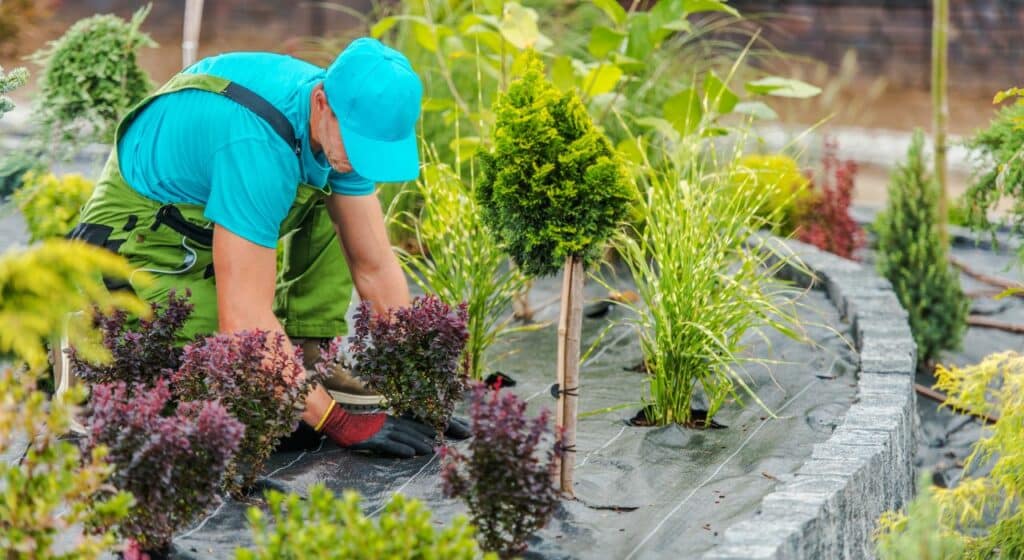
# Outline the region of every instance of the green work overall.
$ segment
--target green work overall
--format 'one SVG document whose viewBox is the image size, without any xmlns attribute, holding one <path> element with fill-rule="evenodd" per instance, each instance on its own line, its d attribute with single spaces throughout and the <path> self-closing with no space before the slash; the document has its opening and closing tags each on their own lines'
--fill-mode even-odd
<svg viewBox="0 0 1024 560">
<path fill-rule="evenodd" d="M 137 113 L 156 97 L 187 89 L 196 89 L 225 95 L 263 117 L 298 156 L 299 147 L 291 126 L 282 114 L 253 92 L 216 76 L 179 74 L 131 110 L 118 126 L 114 147 L 91 197 L 82 210 L 79 224 L 69 236 L 108 248 L 126 258 L 136 271 L 147 271 L 156 281 L 141 285 L 133 275 L 127 285 L 107 285 L 111 289 L 132 288 L 140 298 L 149 302 L 164 302 L 169 291 L 173 289 L 180 295 L 189 289 L 194 309 L 179 338 L 182 343 L 199 335 L 210 335 L 218 330 L 216 279 L 212 255 L 213 224 L 205 218 L 203 206 L 184 204 L 163 204 L 140 195 L 123 179 L 118 162 L 117 143 Z M 328 338 L 346 333 L 345 315 L 352 292 L 352 280 L 325 205 L 330 190 L 300 183 L 293 205 L 281 225 L 280 236 L 283 253 L 277 276 L 274 310 L 289 337 Z"/>
</svg>

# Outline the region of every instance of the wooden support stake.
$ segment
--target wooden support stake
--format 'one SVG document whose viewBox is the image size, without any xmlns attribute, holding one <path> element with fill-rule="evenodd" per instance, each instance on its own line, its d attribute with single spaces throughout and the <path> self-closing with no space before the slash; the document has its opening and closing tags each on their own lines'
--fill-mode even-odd
<svg viewBox="0 0 1024 560">
<path fill-rule="evenodd" d="M 194 63 L 197 57 L 204 0 L 186 0 L 184 19 L 183 39 L 182 46 L 182 60 L 183 68 L 186 68 Z"/>
<path fill-rule="evenodd" d="M 582 259 L 570 256 L 566 261 L 563 274 L 562 301 L 558 332 L 558 363 L 557 378 L 560 391 L 556 415 L 556 425 L 563 429 L 562 447 L 566 450 L 560 463 L 560 481 L 562 492 L 573 497 L 573 473 L 575 466 L 576 427 L 579 387 L 579 369 L 581 341 L 584 274 Z"/>
</svg>

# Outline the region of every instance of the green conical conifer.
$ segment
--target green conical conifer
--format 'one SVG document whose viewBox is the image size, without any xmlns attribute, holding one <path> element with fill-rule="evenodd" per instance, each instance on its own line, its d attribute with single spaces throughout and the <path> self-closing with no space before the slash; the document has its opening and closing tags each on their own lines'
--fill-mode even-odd
<svg viewBox="0 0 1024 560">
<path fill-rule="evenodd" d="M 878 234 L 878 269 L 892 284 L 900 301 L 909 313 L 910 324 L 918 349 L 918 366 L 929 364 L 937 357 L 940 350 L 959 347 L 965 327 L 969 301 L 962 292 L 958 275 L 948 265 L 948 250 L 940 236 L 938 206 L 938 185 L 929 172 L 923 153 L 923 133 L 918 130 L 914 135 L 906 162 L 893 171 L 888 188 L 888 206 L 875 223 Z"/>
</svg>

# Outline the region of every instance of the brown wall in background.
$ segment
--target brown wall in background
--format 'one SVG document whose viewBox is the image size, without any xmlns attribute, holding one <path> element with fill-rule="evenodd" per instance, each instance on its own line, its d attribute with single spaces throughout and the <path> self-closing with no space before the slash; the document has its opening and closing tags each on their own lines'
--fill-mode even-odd
<svg viewBox="0 0 1024 560">
<path fill-rule="evenodd" d="M 764 36 L 783 51 L 814 57 L 836 66 L 848 49 L 856 49 L 864 73 L 885 75 L 893 84 L 921 88 L 928 87 L 930 74 L 931 0 L 883 0 L 853 1 L 831 0 L 733 0 L 729 2 L 746 15 L 765 18 Z M 950 0 L 950 83 L 952 88 L 996 90 L 1015 85 L 1024 85 L 1024 0 Z"/>
</svg>

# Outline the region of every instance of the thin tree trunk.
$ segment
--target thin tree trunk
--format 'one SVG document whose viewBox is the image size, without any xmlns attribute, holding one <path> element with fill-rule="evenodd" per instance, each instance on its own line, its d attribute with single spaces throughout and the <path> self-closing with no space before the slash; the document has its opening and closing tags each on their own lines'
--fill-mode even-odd
<svg viewBox="0 0 1024 560">
<path fill-rule="evenodd" d="M 941 238 L 945 244 L 947 238 L 946 227 L 948 216 L 947 171 L 947 146 L 946 139 L 948 115 L 948 46 L 949 0 L 933 0 L 932 59 L 932 75 L 933 131 L 935 151 L 934 163 L 935 167 L 934 174 L 939 187 L 938 222 Z"/>
<path fill-rule="evenodd" d="M 556 425 L 562 428 L 562 446 L 565 451 L 560 462 L 560 481 L 562 492 L 573 497 L 573 473 L 575 465 L 576 422 L 577 418 L 582 319 L 584 271 L 581 258 L 569 257 L 566 261 L 563 274 L 562 301 L 558 332 L 558 366 L 557 375 L 560 392 L 556 415 Z"/>
<path fill-rule="evenodd" d="M 183 39 L 182 46 L 182 60 L 183 68 L 190 66 L 196 61 L 197 57 L 201 26 L 204 0 L 186 0 L 184 19 Z"/>
</svg>

